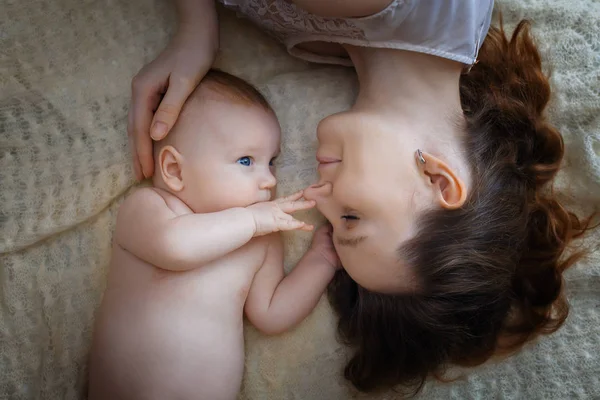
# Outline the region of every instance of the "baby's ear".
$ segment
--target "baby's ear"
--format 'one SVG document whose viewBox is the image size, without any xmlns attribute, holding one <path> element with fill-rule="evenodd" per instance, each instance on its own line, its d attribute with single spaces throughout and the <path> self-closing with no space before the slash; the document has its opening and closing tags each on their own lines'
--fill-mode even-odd
<svg viewBox="0 0 600 400">
<path fill-rule="evenodd" d="M 164 182 L 174 193 L 183 190 L 184 186 L 182 175 L 182 155 L 172 145 L 165 145 L 160 151 L 158 157 L 159 171 Z"/>
</svg>

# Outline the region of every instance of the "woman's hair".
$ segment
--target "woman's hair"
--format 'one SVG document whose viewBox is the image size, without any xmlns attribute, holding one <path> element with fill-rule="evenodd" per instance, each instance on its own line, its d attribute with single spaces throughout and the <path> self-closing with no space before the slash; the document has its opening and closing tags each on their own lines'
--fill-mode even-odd
<svg viewBox="0 0 600 400">
<path fill-rule="evenodd" d="M 531 37 L 529 24 L 522 20 L 509 40 L 502 28 L 491 28 L 479 54 L 479 61 L 460 81 L 461 102 L 466 122 L 465 148 L 474 179 L 470 195 L 463 208 L 452 210 L 443 209 L 427 212 L 419 218 L 417 235 L 398 249 L 399 259 L 413 270 L 420 282 L 419 293 L 387 295 L 370 292 L 361 287 L 344 271 L 338 272 L 329 289 L 330 302 L 339 316 L 339 334 L 355 352 L 345 368 L 345 375 L 359 390 L 366 391 L 398 385 L 414 393 L 418 392 L 429 375 L 440 378 L 448 365 L 473 366 L 483 363 L 493 355 L 511 353 L 537 335 L 555 332 L 567 318 L 568 306 L 563 294 L 563 273 L 582 253 L 562 257 L 567 245 L 589 228 L 591 217 L 581 220 L 557 201 L 546 184 L 551 181 L 559 169 L 564 152 L 563 140 L 560 133 L 545 120 L 543 112 L 550 98 L 549 82 L 542 70 L 540 55 Z"/>
</svg>

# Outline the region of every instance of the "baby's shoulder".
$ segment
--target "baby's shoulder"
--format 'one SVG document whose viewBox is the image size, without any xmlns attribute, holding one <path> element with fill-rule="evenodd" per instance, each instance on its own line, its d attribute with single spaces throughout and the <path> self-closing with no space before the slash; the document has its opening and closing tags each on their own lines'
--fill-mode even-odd
<svg viewBox="0 0 600 400">
<path fill-rule="evenodd" d="M 117 220 L 117 224 L 129 224 L 139 220 L 141 218 L 151 218 L 170 217 L 193 213 L 186 204 L 175 196 L 163 190 L 152 187 L 141 187 L 125 198 L 119 208 Z"/>
<path fill-rule="evenodd" d="M 168 208 L 177 216 L 188 214 L 192 214 L 193 212 L 183 201 L 176 196 L 164 190 L 158 188 L 150 187 L 145 189 L 147 189 L 153 192 L 155 196 L 159 196 Z"/>
<path fill-rule="evenodd" d="M 135 191 L 125 199 L 121 205 L 121 208 L 147 208 L 151 210 L 158 208 L 165 208 L 170 210 L 177 215 L 189 214 L 193 212 L 185 203 L 174 195 L 162 189 L 151 187 L 141 187 Z"/>
</svg>

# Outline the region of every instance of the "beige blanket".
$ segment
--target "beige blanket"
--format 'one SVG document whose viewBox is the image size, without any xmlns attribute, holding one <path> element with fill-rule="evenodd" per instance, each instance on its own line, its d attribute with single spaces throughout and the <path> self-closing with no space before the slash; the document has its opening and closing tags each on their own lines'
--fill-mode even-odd
<svg viewBox="0 0 600 400">
<path fill-rule="evenodd" d="M 93 318 L 104 288 L 116 211 L 122 198 L 134 185 L 125 133 L 131 76 L 164 46 L 174 27 L 174 14 L 167 0 L 2 0 L 0 12 L 0 399 L 74 399 L 84 397 L 87 355 Z M 510 26 L 520 17 L 532 18 L 545 55 L 552 61 L 555 96 L 550 115 L 567 139 L 568 159 L 559 186 L 571 203 L 588 210 L 600 201 L 600 2 L 592 0 L 507 0 L 500 3 Z M 551 399 L 600 398 L 600 257 L 593 255 L 567 274 L 572 312 L 564 329 L 507 361 L 470 371 L 466 378 L 450 384 L 428 383 L 419 398 L 454 398 Z M 217 65 L 256 84 L 265 92 L 280 117 L 284 132 L 282 166 L 278 172 L 280 193 L 289 193 L 315 180 L 315 126 L 323 116 L 349 107 L 357 86 L 351 69 L 310 65 L 290 58 L 279 45 L 227 11 L 222 13 L 222 51 Z M 263 337 L 251 327 L 246 329 L 247 357 L 242 399 L 349 399 L 358 396 L 340 377 L 347 352 L 335 339 L 335 319 L 325 298 L 311 316 L 296 331 L 274 338 Z M 301 256 L 311 236 L 301 233 L 286 235 L 288 269 Z M 393 392 L 367 398 L 395 399 Z M 320 222 L 317 213 L 309 213 L 308 220 Z"/>
</svg>

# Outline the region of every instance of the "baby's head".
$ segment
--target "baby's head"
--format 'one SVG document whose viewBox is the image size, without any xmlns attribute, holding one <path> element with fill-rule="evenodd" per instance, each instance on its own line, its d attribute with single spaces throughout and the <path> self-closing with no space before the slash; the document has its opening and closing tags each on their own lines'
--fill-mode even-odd
<svg viewBox="0 0 600 400">
<path fill-rule="evenodd" d="M 273 160 L 279 154 L 280 140 L 280 127 L 275 114 L 266 100 L 253 86 L 241 79 L 221 71 L 211 69 L 185 103 L 177 122 L 167 137 L 154 145 L 155 171 L 154 186 L 167 190 L 185 202 L 194 212 L 201 213 L 215 212 L 234 207 L 242 207 L 271 199 L 276 182 L 273 167 Z"/>
</svg>

